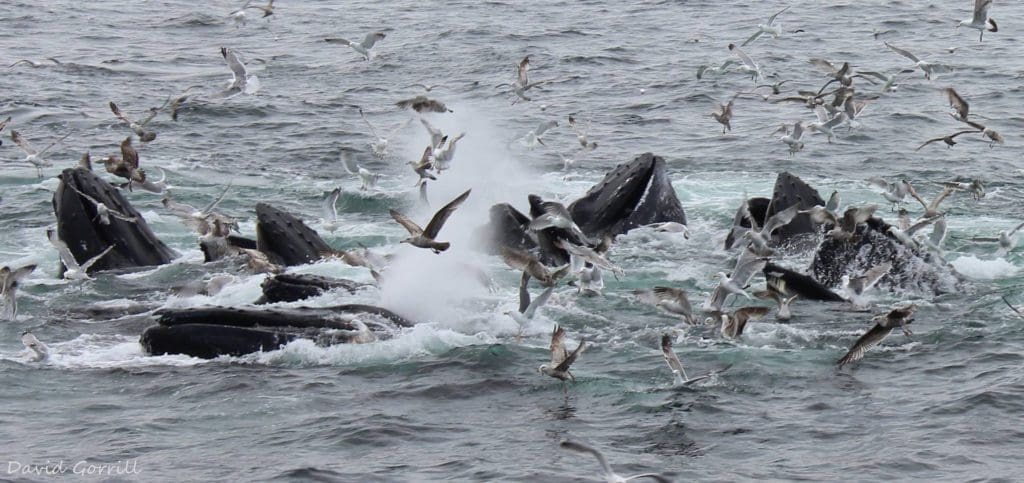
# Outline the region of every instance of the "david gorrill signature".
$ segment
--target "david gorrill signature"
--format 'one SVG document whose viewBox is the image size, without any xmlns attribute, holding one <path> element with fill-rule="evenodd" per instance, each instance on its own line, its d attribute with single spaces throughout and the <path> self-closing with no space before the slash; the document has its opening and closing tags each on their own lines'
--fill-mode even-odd
<svg viewBox="0 0 1024 483">
<path fill-rule="evenodd" d="M 38 464 L 24 463 L 17 461 L 8 461 L 7 468 L 7 475 L 35 475 L 39 476 L 50 475 L 64 475 L 69 474 L 88 476 L 107 476 L 141 474 L 137 458 L 127 460 L 120 460 L 113 463 L 95 463 L 88 460 L 81 460 L 70 463 L 60 460 L 54 462 L 47 460 L 45 464 Z"/>
</svg>

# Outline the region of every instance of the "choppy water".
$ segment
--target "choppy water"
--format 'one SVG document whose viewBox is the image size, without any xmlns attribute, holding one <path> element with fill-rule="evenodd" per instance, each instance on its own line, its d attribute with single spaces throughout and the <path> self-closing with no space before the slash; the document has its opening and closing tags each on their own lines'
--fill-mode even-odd
<svg viewBox="0 0 1024 483">
<path fill-rule="evenodd" d="M 991 12 L 1003 28 L 979 43 L 976 31 L 954 30 L 955 20 L 969 16 L 967 0 L 929 2 L 809 2 L 780 15 L 785 34 L 744 48 L 767 70 L 790 80 L 785 88 L 816 89 L 825 80 L 806 59 L 820 57 L 889 73 L 912 66 L 871 36 L 875 28 L 900 48 L 956 66 L 956 72 L 928 82 L 918 71 L 866 109 L 861 127 L 828 144 L 818 135 L 794 158 L 771 132 L 781 123 L 814 118 L 803 106 L 740 98 L 729 135 L 710 118 L 711 102 L 752 86 L 740 73 L 697 81 L 696 66 L 728 59 L 727 43 L 742 41 L 783 2 L 353 2 L 330 4 L 279 2 L 269 27 L 251 11 L 249 25 L 236 29 L 227 18 L 237 2 L 45 2 L 10 2 L 0 15 L 1 63 L 56 57 L 61 65 L 17 66 L 0 74 L 0 114 L 38 146 L 74 130 L 49 156 L 57 165 L 39 182 L 33 168 L 3 164 L 0 253 L 5 264 L 41 263 L 23 291 L 19 321 L 0 325 L 0 460 L 21 464 L 137 462 L 131 480 L 557 480 L 597 476 L 596 462 L 556 447 L 563 437 L 585 440 L 603 449 L 620 472 L 661 471 L 681 480 L 746 480 L 1017 479 L 1020 474 L 1023 329 L 999 298 L 1000 293 L 1020 303 L 1022 252 L 996 259 L 993 247 L 968 242 L 1020 222 L 1022 94 L 1018 3 L 997 1 Z M 88 149 L 96 159 L 114 153 L 127 132 L 106 108 L 112 99 L 135 116 L 193 84 L 219 90 L 230 76 L 218 52 L 221 45 L 242 51 L 263 86 L 257 95 L 195 102 L 173 123 L 162 114 L 152 125 L 160 137 L 141 152 L 143 166 L 164 168 L 177 198 L 200 205 L 234 181 L 224 208 L 252 235 L 254 203 L 266 200 L 316 222 L 322 195 L 340 184 L 343 229 L 324 237 L 338 248 L 365 244 L 398 256 L 389 283 L 353 296 L 329 294 L 307 303 L 323 306 L 344 301 L 380 303 L 424 322 L 388 341 L 323 349 L 303 340 L 274 352 L 209 362 L 178 356 L 146 357 L 137 342 L 151 316 L 94 317 L 89 304 L 181 306 L 248 303 L 257 297 L 262 276 L 248 276 L 216 297 L 176 297 L 172 287 L 234 267 L 202 264 L 195 237 L 145 192 L 128 195 L 157 233 L 183 256 L 169 266 L 69 285 L 56 278 L 57 255 L 45 242 L 44 227 L 54 222 L 50 202 L 56 174 Z M 721 242 L 742 193 L 766 195 L 781 169 L 800 175 L 825 195 L 838 188 L 849 203 L 884 201 L 862 181 L 874 174 L 923 181 L 962 175 L 984 178 L 990 195 L 978 203 L 957 195 L 952 201 L 946 257 L 971 280 L 964 292 L 935 300 L 916 293 L 875 294 L 880 310 L 902 299 L 922 303 L 911 340 L 896 334 L 853 369 L 835 370 L 834 362 L 868 325 L 868 315 L 799 301 L 792 324 L 753 323 L 739 342 L 723 342 L 709 329 L 688 329 L 675 345 L 691 372 L 732 364 L 730 371 L 696 388 L 673 389 L 656 342 L 675 322 L 630 299 L 631 289 L 669 283 L 689 289 L 698 305 L 713 286 L 709 275 L 730 266 Z M 559 289 L 521 342 L 513 339 L 516 275 L 495 259 L 474 255 L 500 282 L 492 295 L 453 269 L 491 203 L 509 201 L 522 208 L 530 191 L 571 201 L 613 166 L 647 150 L 665 157 L 695 236 L 685 241 L 640 230 L 621 238 L 612 255 L 628 272 L 621 282 L 608 277 L 604 298 L 577 298 L 571 288 Z M 413 83 L 442 84 L 431 93 L 456 111 L 431 118 L 447 132 L 466 131 L 452 169 L 430 188 L 435 205 L 472 186 L 473 194 L 442 232 L 455 246 L 441 257 L 396 244 L 405 233 L 386 213 L 390 207 L 416 211 L 415 176 L 401 162 L 418 158 L 427 134 L 414 122 L 393 138 L 390 163 L 371 158 L 356 103 L 384 130 L 409 118 L 392 103 L 418 93 Z M 993 150 L 974 137 L 949 150 L 939 145 L 914 152 L 920 141 L 956 130 L 939 88 L 952 85 L 1008 140 Z M 568 388 L 535 372 L 545 359 L 552 321 L 593 342 L 574 370 L 579 380 Z M 342 147 L 363 150 L 361 162 L 385 174 L 379 193 L 364 194 L 336 160 Z M 535 79 L 554 81 L 516 105 L 494 85 L 513 79 L 515 63 L 529 53 Z M 361 38 L 374 29 L 388 33 L 372 63 L 323 37 Z M 576 156 L 576 139 L 563 121 L 570 112 L 589 122 L 598 150 Z M 563 122 L 537 150 L 507 143 L 548 118 Z M 47 364 L 30 363 L 18 337 L 26 328 L 50 344 L 53 356 Z M 366 271 L 334 262 L 296 270 L 370 281 Z M 6 131 L 0 159 L 22 160 Z M 562 173 L 558 152 L 579 157 L 580 167 Z M 810 254 L 789 254 L 787 264 L 806 268 Z"/>
</svg>

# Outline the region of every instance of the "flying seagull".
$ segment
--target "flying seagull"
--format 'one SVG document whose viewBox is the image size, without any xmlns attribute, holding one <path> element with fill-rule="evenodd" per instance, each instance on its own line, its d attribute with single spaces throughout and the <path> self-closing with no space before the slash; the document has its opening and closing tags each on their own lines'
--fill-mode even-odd
<svg viewBox="0 0 1024 483">
<path fill-rule="evenodd" d="M 54 166 L 51 162 L 42 157 L 43 155 L 54 146 L 68 137 L 71 133 L 66 134 L 62 137 L 50 144 L 41 151 L 36 151 L 27 140 L 17 131 L 12 129 L 11 134 L 12 139 L 26 154 L 25 162 L 34 166 L 37 170 L 38 177 L 42 179 L 42 168 Z"/>
<path fill-rule="evenodd" d="M 133 223 L 137 221 L 136 217 L 123 214 L 121 212 L 111 209 L 95 198 L 84 193 L 71 184 L 65 184 L 66 187 L 71 189 L 80 196 L 93 204 L 96 214 L 93 218 L 94 221 L 98 220 L 101 225 L 111 225 L 111 217 L 124 221 Z"/>
<path fill-rule="evenodd" d="M 362 109 L 363 108 L 359 108 L 359 113 L 362 119 L 369 129 L 374 139 L 370 146 L 375 156 L 381 159 L 385 159 L 388 154 L 389 138 L 393 137 L 395 133 L 403 129 L 411 122 L 411 118 L 398 126 L 388 133 L 387 136 L 381 136 L 375 128 L 366 117 Z"/>
<path fill-rule="evenodd" d="M 921 69 L 925 74 L 926 79 L 931 80 L 933 75 L 942 74 L 952 72 L 952 68 L 943 64 L 929 62 L 922 60 L 913 54 L 905 50 L 895 47 L 887 42 L 883 43 L 890 49 L 914 62 L 916 67 Z"/>
<path fill-rule="evenodd" d="M 714 119 L 723 126 L 722 133 L 725 134 L 727 130 L 731 131 L 731 121 L 733 114 L 733 108 L 734 102 L 738 94 L 737 94 L 730 98 L 726 104 L 722 104 L 721 102 L 715 101 L 715 110 L 710 114 Z"/>
<path fill-rule="evenodd" d="M 741 44 L 741 46 L 745 46 L 756 40 L 763 34 L 770 34 L 774 38 L 778 38 L 782 31 L 781 26 L 775 23 L 776 17 L 789 9 L 791 6 L 786 6 L 785 8 L 769 17 L 767 23 L 758 25 L 758 30 Z"/>
<path fill-rule="evenodd" d="M 386 34 L 379 32 L 372 32 L 374 33 L 367 34 L 363 41 L 359 43 L 352 42 L 343 38 L 331 38 L 325 39 L 326 42 L 331 43 L 339 43 L 350 47 L 355 51 L 364 57 L 364 60 L 369 61 L 375 56 L 372 49 L 376 43 L 382 40 L 386 37 Z"/>
<path fill-rule="evenodd" d="M 736 338 L 742 335 L 746 325 L 749 320 L 756 320 L 762 318 L 770 312 L 770 308 L 766 307 L 743 307 L 735 310 L 731 313 L 725 312 L 720 313 L 719 317 L 721 321 L 721 332 L 724 337 L 732 339 Z"/>
<path fill-rule="evenodd" d="M 543 285 L 547 287 L 554 285 L 561 278 L 569 272 L 570 266 L 567 265 L 556 270 L 552 271 L 535 257 L 527 251 L 509 247 L 501 247 L 500 254 L 504 262 L 511 268 L 522 271 L 532 277 L 536 279 Z"/>
<path fill-rule="evenodd" d="M 912 304 L 904 307 L 895 309 L 884 315 L 876 316 L 872 320 L 876 321 L 875 326 L 859 338 L 845 355 L 836 362 L 840 367 L 861 360 L 869 349 L 877 345 L 889 335 L 895 327 L 901 327 L 905 335 L 911 335 L 910 331 L 905 327 L 913 321 L 917 305 Z"/>
<path fill-rule="evenodd" d="M 0 268 L 0 300 L 3 304 L 3 315 L 6 320 L 12 321 L 16 319 L 18 311 L 16 293 L 21 281 L 23 280 L 36 269 L 36 264 L 31 264 L 13 269 L 7 266 Z"/>
<path fill-rule="evenodd" d="M 548 287 L 539 295 L 528 304 L 526 308 L 518 311 L 506 311 L 505 314 L 511 317 L 520 325 L 520 334 L 534 317 L 538 309 L 546 304 L 555 287 L 553 285 Z M 529 300 L 530 297 L 527 289 L 526 284 L 520 284 L 520 296 L 521 300 Z"/>
<path fill-rule="evenodd" d="M 146 179 L 146 174 L 144 170 L 140 169 L 139 157 L 138 153 L 131 144 L 131 137 L 129 136 L 120 145 L 121 154 L 120 158 L 115 155 L 111 155 L 103 161 L 107 172 L 114 175 L 125 179 L 131 182 L 145 183 Z"/>
<path fill-rule="evenodd" d="M 691 325 L 696 323 L 693 313 L 692 307 L 690 303 L 687 291 L 683 289 L 661 286 L 657 286 L 650 290 L 645 290 L 639 289 L 634 292 L 640 299 L 655 306 L 672 315 L 681 317 L 685 321 Z"/>
<path fill-rule="evenodd" d="M 570 354 L 565 346 L 565 330 L 556 324 L 552 332 L 550 348 L 551 356 L 550 364 L 544 364 L 538 367 L 538 372 L 545 375 L 565 381 L 574 381 L 574 376 L 569 371 L 570 367 L 576 360 L 583 350 L 585 345 L 585 339 L 581 341 L 575 350 Z"/>
<path fill-rule="evenodd" d="M 419 113 L 428 112 L 435 112 L 439 113 L 454 112 L 454 111 L 450 109 L 442 102 L 422 96 L 417 96 L 412 98 L 399 101 L 395 103 L 396 106 L 404 109 L 406 108 L 410 108 Z"/>
<path fill-rule="evenodd" d="M 356 163 L 351 152 L 343 150 L 340 156 L 345 171 L 350 174 L 357 175 L 361 181 L 361 185 L 360 190 L 370 190 L 374 189 L 381 175 L 378 173 L 374 173 Z"/>
<path fill-rule="evenodd" d="M 336 205 L 341 192 L 341 188 L 335 188 L 326 196 L 321 205 L 322 227 L 332 233 L 338 228 Z"/>
<path fill-rule="evenodd" d="M 661 348 L 663 356 L 674 376 L 674 383 L 677 385 L 688 385 L 711 377 L 715 373 L 710 373 L 690 379 L 687 375 L 679 358 L 673 349 L 671 336 L 668 334 L 663 334 L 661 338 Z"/>
<path fill-rule="evenodd" d="M 400 242 L 407 243 L 420 248 L 428 248 L 437 253 L 447 250 L 450 246 L 450 242 L 439 242 L 435 240 L 446 221 L 459 206 L 463 202 L 468 198 L 471 190 L 467 190 L 435 213 L 425 229 L 421 227 L 401 213 L 393 209 L 389 210 L 390 215 L 409 232 L 410 236 Z"/>
<path fill-rule="evenodd" d="M 257 75 L 249 75 L 246 67 L 241 57 L 235 50 L 221 47 L 220 51 L 232 73 L 233 77 L 229 83 L 227 90 L 220 93 L 218 97 L 230 97 L 240 93 L 251 94 L 255 94 L 261 86 Z"/>
<path fill-rule="evenodd" d="M 988 11 L 991 6 L 993 0 L 975 0 L 972 17 L 962 20 L 958 23 L 957 28 L 962 26 L 979 30 L 979 42 L 982 42 L 984 31 L 996 32 L 999 30 L 995 20 L 988 16 Z"/>
<path fill-rule="evenodd" d="M 624 477 L 620 476 L 614 472 L 605 457 L 599 450 L 579 442 L 564 440 L 559 444 L 562 448 L 571 450 L 577 452 L 591 454 L 596 458 L 601 467 L 604 480 L 609 483 L 625 483 L 629 481 L 646 478 L 665 483 L 670 483 L 671 480 L 659 474 L 653 473 L 647 473 Z"/>
<path fill-rule="evenodd" d="M 111 251 L 115 245 L 111 245 L 97 255 L 91 258 L 84 263 L 79 264 L 67 245 L 59 236 L 54 228 L 47 228 L 47 234 L 48 240 L 57 249 L 59 257 L 65 268 L 63 277 L 70 280 L 81 279 L 89 279 L 88 270 L 97 262 Z"/>
<path fill-rule="evenodd" d="M 749 73 L 756 84 L 758 78 L 763 77 L 760 66 L 734 44 L 729 44 L 728 49 L 741 60 L 740 66 L 742 71 Z"/>
<path fill-rule="evenodd" d="M 160 108 L 152 108 L 147 116 L 138 122 L 125 115 L 113 101 L 109 101 L 109 106 L 113 114 L 127 125 L 139 138 L 141 142 L 149 142 L 154 140 L 158 136 L 155 132 L 145 130 L 145 126 L 158 114 Z"/>
</svg>

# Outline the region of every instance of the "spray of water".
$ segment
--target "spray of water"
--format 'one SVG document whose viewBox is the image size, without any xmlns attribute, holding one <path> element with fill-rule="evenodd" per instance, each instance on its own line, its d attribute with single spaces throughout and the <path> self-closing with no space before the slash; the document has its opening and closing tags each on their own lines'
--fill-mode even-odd
<svg viewBox="0 0 1024 483">
<path fill-rule="evenodd" d="M 521 208 L 526 207 L 526 195 L 538 188 L 531 183 L 538 175 L 520 163 L 506 147 L 507 134 L 495 127 L 490 116 L 461 104 L 456 113 L 431 117 L 430 122 L 447 134 L 468 133 L 459 143 L 451 167 L 428 184 L 429 209 L 416 203 L 416 191 L 411 191 L 407 214 L 421 226 L 425 226 L 436 210 L 466 190 L 472 189 L 470 196 L 449 219 L 438 236 L 438 240 L 451 242 L 451 248 L 440 254 L 406 245 L 399 249 L 381 284 L 381 304 L 419 320 L 441 322 L 458 320 L 466 301 L 486 295 L 486 290 L 470 266 L 486 269 L 487 257 L 474 250 L 477 229 L 487 221 L 489 208 L 495 203 L 510 202 Z M 429 142 L 429 137 L 424 129 L 410 131 L 408 137 L 398 140 L 403 159 L 417 159 Z"/>
</svg>

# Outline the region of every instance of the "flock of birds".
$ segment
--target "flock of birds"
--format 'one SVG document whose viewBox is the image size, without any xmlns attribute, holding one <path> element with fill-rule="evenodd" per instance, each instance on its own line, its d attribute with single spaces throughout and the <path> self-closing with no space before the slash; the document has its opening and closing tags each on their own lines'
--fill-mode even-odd
<svg viewBox="0 0 1024 483">
<path fill-rule="evenodd" d="M 783 32 L 779 19 L 790 7 L 773 15 L 740 45 L 727 45 L 733 57 L 717 65 L 700 65 L 696 78 L 727 75 L 737 69 L 756 83 L 752 90 L 736 93 L 711 114 L 724 133 L 731 130 L 736 98 L 753 95 L 771 103 L 798 102 L 814 112 L 816 120 L 782 125 L 780 139 L 794 156 L 804 148 L 806 131 L 821 132 L 831 143 L 840 127 L 856 128 L 866 106 L 897 89 L 901 75 L 920 69 L 928 80 L 951 70 L 949 66 L 925 60 L 886 42 L 887 48 L 913 62 L 914 68 L 891 74 L 873 71 L 855 71 L 848 61 L 838 64 L 822 59 L 809 59 L 829 77 L 821 88 L 784 95 L 785 79 L 764 85 L 759 82 L 774 77 L 740 48 L 768 37 L 779 37 Z M 256 250 L 232 248 L 224 241 L 239 226 L 234 220 L 216 210 L 231 186 L 201 209 L 171 199 L 165 175 L 153 180 L 142 166 L 132 135 L 145 147 L 158 137 L 148 126 L 163 111 L 176 122 L 183 107 L 202 98 L 221 99 L 257 93 L 261 81 L 249 72 L 242 54 L 225 47 L 219 51 L 232 75 L 226 89 L 201 92 L 202 86 L 191 86 L 136 119 L 111 101 L 109 110 L 132 133 L 121 143 L 119 153 L 103 158 L 104 171 L 123 180 L 122 190 L 139 189 L 163 195 L 163 206 L 197 232 L 201 242 L 221 246 L 232 255 L 246 256 L 255 271 L 281 272 Z M 823 235 L 843 240 L 854 236 L 857 226 L 876 214 L 877 205 L 841 208 L 839 193 L 834 191 L 827 204 L 807 210 L 787 209 L 758 225 L 744 199 L 744 217 L 752 227 L 743 231 L 741 252 L 731 273 L 718 272 L 718 284 L 702 308 L 711 315 L 703 322 L 717 324 L 723 338 L 740 338 L 748 322 L 768 316 L 772 307 L 748 306 L 724 310 L 728 297 L 772 301 L 778 321 L 790 320 L 796 296 L 789 293 L 781 279 L 768 277 L 764 290 L 749 292 L 750 279 L 776 254 L 772 246 L 772 234 L 801 214 L 808 214 L 816 224 L 833 227 Z M 519 310 L 506 312 L 524 328 L 536 317 L 560 281 L 569 277 L 582 295 L 602 293 L 604 271 L 621 278 L 626 272 L 608 258 L 614 239 L 594 240 L 584 234 L 561 202 L 537 200 L 543 211 L 533 214 L 528 228 L 532 234 L 555 227 L 570 235 L 555 242 L 570 255 L 568 266 L 546 267 L 533 253 L 508 247 L 500 248 L 501 258 L 509 267 L 523 274 L 519 290 Z M 963 191 L 978 200 L 986 195 L 981 180 L 961 180 L 938 183 L 943 190 L 928 203 L 907 180 L 869 179 L 898 213 L 898 222 L 890 231 L 899 241 L 941 254 L 946 232 L 945 214 L 939 206 L 950 195 Z M 421 203 L 429 207 L 426 186 L 453 167 L 457 144 L 466 134 L 449 135 L 434 126 L 426 114 L 443 115 L 454 111 L 439 100 L 420 95 L 394 103 L 417 114 L 389 130 L 378 129 L 359 108 L 359 115 L 369 130 L 371 153 L 381 159 L 388 159 L 391 138 L 417 119 L 431 138 L 420 159 L 407 161 L 415 175 Z M 436 211 L 424 227 L 395 209 L 389 215 L 410 233 L 402 242 L 440 254 L 451 246 L 439 238 L 445 222 L 472 193 L 468 189 Z M 874 324 L 836 363 L 841 366 L 858 361 L 897 327 L 907 334 L 918 305 L 909 304 L 872 318 Z M 960 136 L 979 134 L 993 146 L 1006 142 L 998 132 L 971 117 L 970 104 L 952 86 L 942 90 L 953 111 L 951 116 L 966 127 L 952 133 L 924 141 L 917 150 L 939 142 L 953 148 Z M 539 373 L 564 381 L 575 380 L 570 368 L 579 360 L 588 342 L 582 339 L 572 351 L 567 345 L 565 328 L 555 325 L 551 333 L 550 361 L 537 369 Z M 635 296 L 691 326 L 700 324 L 685 289 L 661 286 L 635 292 Z M 857 308 L 866 308 L 865 296 L 892 268 L 885 262 L 854 276 L 843 276 L 842 295 Z M 4 317 L 12 321 L 17 315 L 17 287 L 37 266 L 0 268 L 0 287 Z M 51 226 L 46 233 L 65 267 L 64 279 L 87 280 L 89 268 L 113 249 L 113 245 L 84 263 L 78 263 L 63 240 Z M 548 81 L 531 80 L 529 55 L 515 65 L 515 79 L 496 87 L 507 89 L 514 102 L 530 102 Z M 54 164 L 45 157 L 48 151 L 74 133 L 68 132 L 39 151 L 19 130 L 11 129 L 11 139 L 25 154 L 24 162 L 36 168 L 39 177 Z M 675 384 L 688 385 L 712 377 L 720 370 L 690 378 L 673 348 L 673 336 L 665 333 L 659 344 Z M 997 32 L 997 24 L 987 15 L 993 0 L 976 0 L 972 16 L 957 26 L 979 30 L 979 42 L 986 31 Z M 343 169 L 360 180 L 362 190 L 374 190 L 380 175 L 357 162 L 353 153 L 346 150 L 340 155 Z M 327 38 L 325 42 L 347 46 L 369 63 L 375 58 L 374 47 L 387 38 L 383 32 L 371 32 L 360 43 L 341 38 Z M 646 474 L 625 478 L 615 475 L 599 450 L 567 440 L 562 447 L 596 456 L 608 482 L 647 477 L 663 481 L 659 474 Z M 112 218 L 128 222 L 138 221 L 71 187 L 94 207 L 98 223 L 109 225 Z M 246 26 L 249 11 L 261 12 L 264 19 L 276 14 L 272 0 L 262 6 L 249 1 L 229 16 L 239 28 Z M 323 201 L 321 227 L 333 232 L 338 227 L 337 202 L 341 189 L 334 189 Z M 560 124 L 549 119 L 515 140 L 526 147 L 545 146 L 544 136 Z M 1001 256 L 1014 248 L 1023 223 L 994 236 L 975 240 L 998 243 Z M 575 115 L 567 119 L 582 153 L 599 147 Z M 377 277 L 383 268 L 364 251 L 362 257 L 350 252 L 346 261 L 369 267 Z M 42 360 L 49 351 L 31 332 L 24 332 L 22 342 Z M 652 229 L 689 236 L 687 226 L 676 223 L 655 224 Z M 902 205 L 909 195 L 924 208 L 915 221 Z M 857 89 L 861 80 L 881 88 L 873 94 L 861 94 Z M 528 280 L 535 279 L 544 290 L 531 301 Z M 91 158 L 87 152 L 77 165 L 93 170 Z M 561 155 L 566 170 L 576 161 Z M 435 86 L 414 84 L 428 94 Z M 1 132 L 12 122 L 9 116 L 0 125 Z M 38 64 L 27 59 L 10 65 Z M 921 236 L 927 226 L 933 227 L 930 236 Z M 756 91 L 768 87 L 770 94 L 762 96 Z"/>
</svg>

